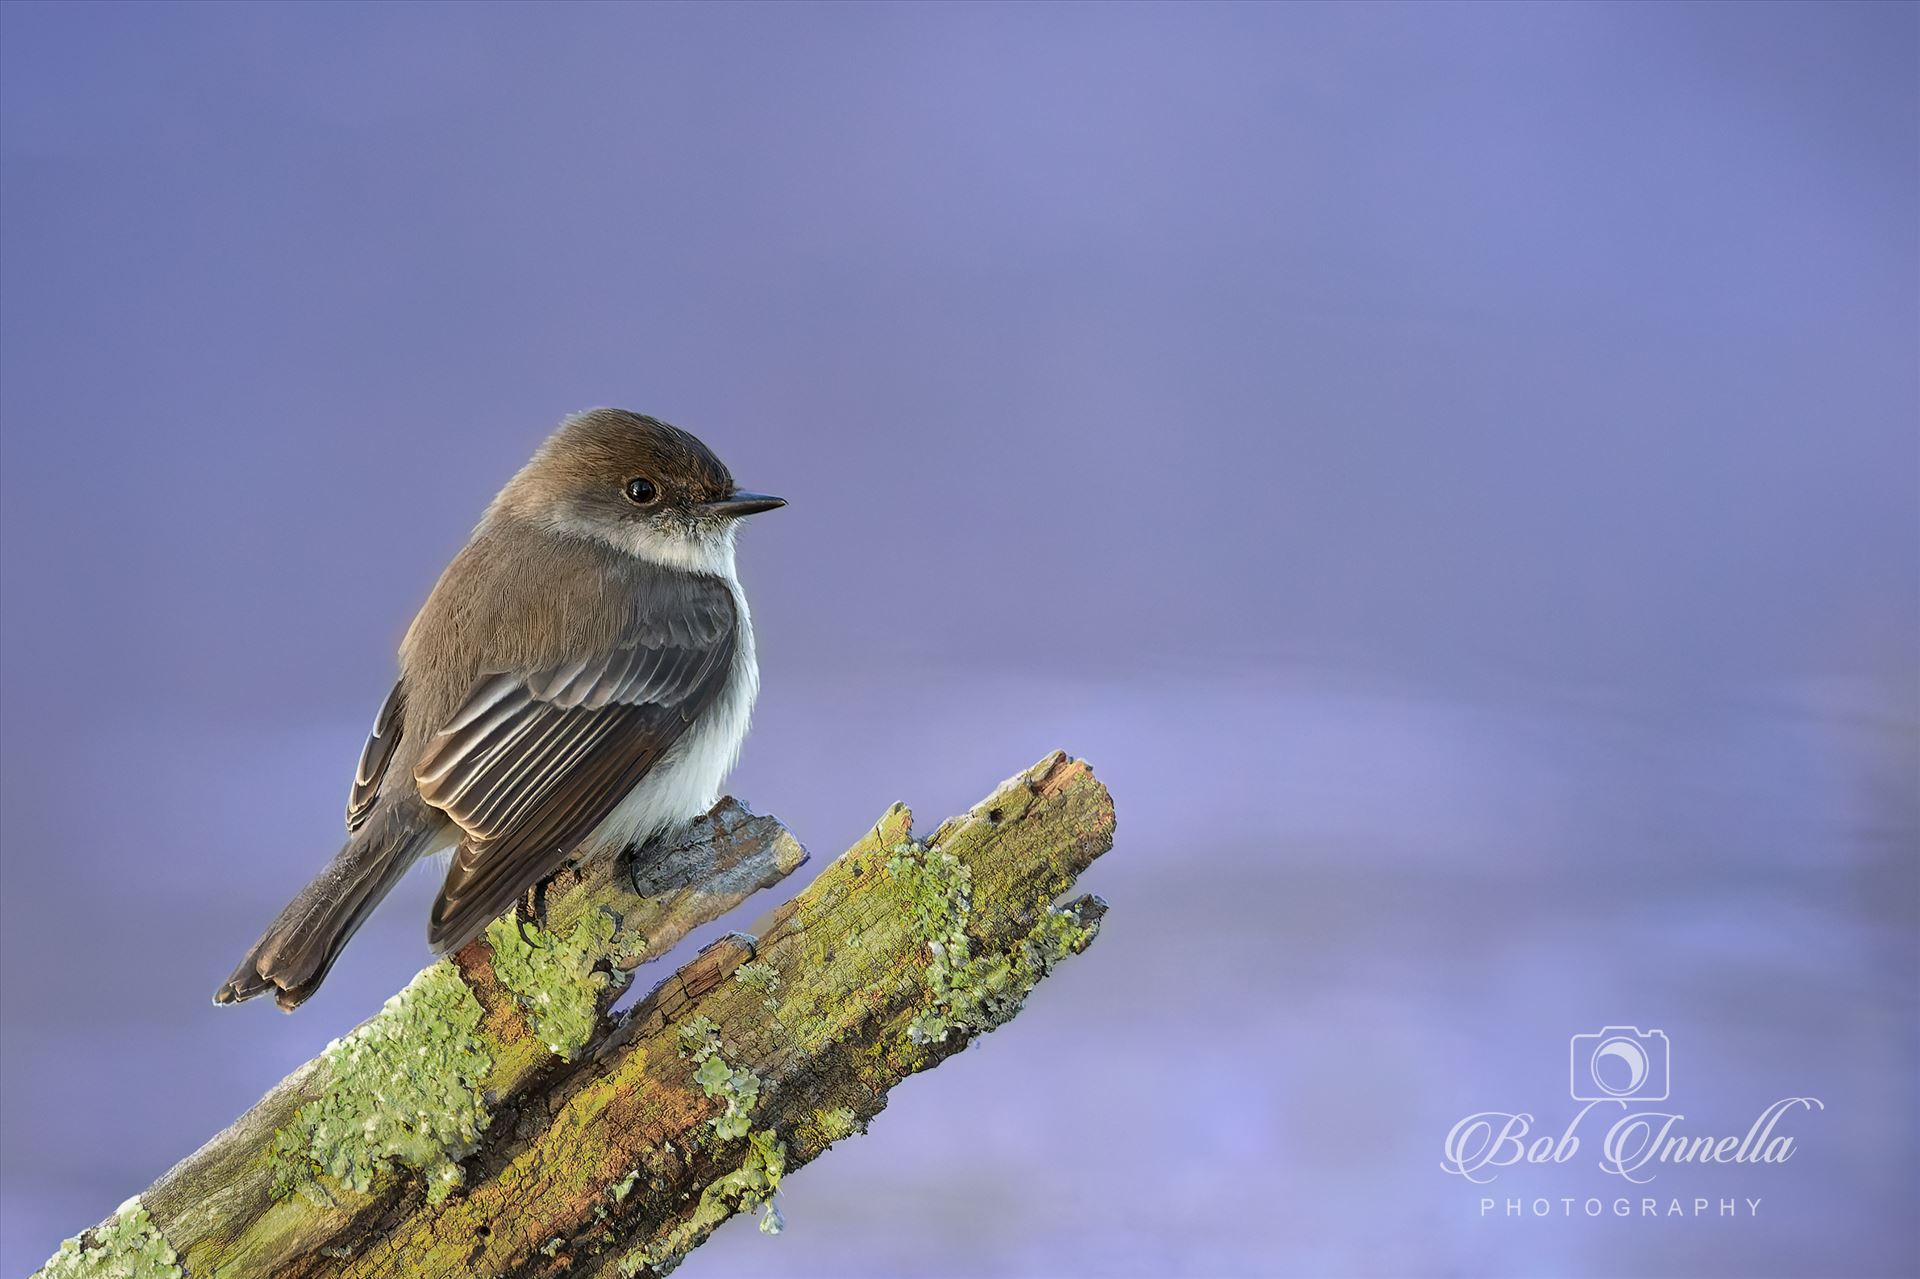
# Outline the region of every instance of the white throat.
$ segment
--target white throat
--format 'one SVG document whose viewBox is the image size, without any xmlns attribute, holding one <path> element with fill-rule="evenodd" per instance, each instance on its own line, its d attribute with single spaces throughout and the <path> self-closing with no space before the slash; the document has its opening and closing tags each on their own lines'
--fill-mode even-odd
<svg viewBox="0 0 1920 1279">
<path fill-rule="evenodd" d="M 564 513 L 549 518 L 550 525 L 560 531 L 602 542 L 625 554 L 666 568 L 711 574 L 732 585 L 738 598 L 735 544 L 737 526 L 730 521 L 719 525 L 709 533 L 686 530 L 664 531 L 648 523 L 635 522 L 611 528 L 602 523 L 586 520 Z"/>
<path fill-rule="evenodd" d="M 664 533 L 648 525 L 635 525 L 623 549 L 638 558 L 666 567 L 712 574 L 730 583 L 737 582 L 735 544 L 736 526 L 730 522 L 720 526 L 712 535 Z"/>
</svg>

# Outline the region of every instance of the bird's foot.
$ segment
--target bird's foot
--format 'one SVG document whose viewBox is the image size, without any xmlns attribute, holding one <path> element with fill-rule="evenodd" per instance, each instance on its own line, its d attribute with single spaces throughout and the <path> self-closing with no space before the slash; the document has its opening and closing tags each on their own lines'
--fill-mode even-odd
<svg viewBox="0 0 1920 1279">
<path fill-rule="evenodd" d="M 527 926 L 532 924 L 537 932 L 544 933 L 547 926 L 546 894 L 550 880 L 543 879 L 530 888 L 524 896 L 517 902 L 515 911 L 516 927 L 523 942 L 533 948 L 543 947 L 543 943 L 527 935 Z"/>
</svg>

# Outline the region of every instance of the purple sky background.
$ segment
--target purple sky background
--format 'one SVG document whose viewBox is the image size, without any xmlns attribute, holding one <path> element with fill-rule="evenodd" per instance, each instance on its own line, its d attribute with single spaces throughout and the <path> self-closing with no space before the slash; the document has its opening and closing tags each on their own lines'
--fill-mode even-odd
<svg viewBox="0 0 1920 1279">
<path fill-rule="evenodd" d="M 0 1273 L 21 1274 L 193 1147 L 416 970 L 431 884 L 409 880 L 298 1017 L 210 1008 L 206 997 L 289 892 L 336 847 L 347 777 L 407 620 L 492 493 L 564 412 L 606 402 L 659 414 L 704 436 L 747 485 L 789 497 L 742 545 L 767 687 L 734 792 L 787 820 L 822 862 L 900 798 L 930 826 L 1056 745 L 1088 758 L 1117 794 L 1120 843 L 1087 881 L 1115 903 L 1106 937 L 1041 991 L 1031 1015 L 899 1094 L 870 1134 L 794 1177 L 781 1239 L 730 1229 L 688 1264 L 703 1274 L 1884 1274 L 1919 1269 L 1920 1119 L 1920 353 L 1920 10 L 1911 5 L 1623 6 L 210 6 L 7 4 L 0 18 Z M 1567 1034 L 1627 1022 L 1667 1028 L 1699 1122 L 1734 1132 L 1786 1092 L 1828 1097 L 1791 1166 L 1668 1174 L 1676 1194 L 1765 1194 L 1753 1222 L 1484 1222 L 1437 1158 L 1451 1120 L 1490 1106 L 1560 1114 Z M 1500 1193 L 1615 1192 L 1593 1171 L 1548 1170 Z"/>
</svg>

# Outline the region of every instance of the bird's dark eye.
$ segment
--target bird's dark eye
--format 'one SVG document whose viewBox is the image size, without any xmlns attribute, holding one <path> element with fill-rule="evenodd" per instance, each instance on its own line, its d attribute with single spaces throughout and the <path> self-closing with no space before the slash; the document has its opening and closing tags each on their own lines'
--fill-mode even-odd
<svg viewBox="0 0 1920 1279">
<path fill-rule="evenodd" d="M 650 480 L 643 478 L 634 478 L 627 482 L 624 491 L 627 498 L 637 505 L 645 505 L 654 501 L 657 495 L 656 487 Z"/>
</svg>

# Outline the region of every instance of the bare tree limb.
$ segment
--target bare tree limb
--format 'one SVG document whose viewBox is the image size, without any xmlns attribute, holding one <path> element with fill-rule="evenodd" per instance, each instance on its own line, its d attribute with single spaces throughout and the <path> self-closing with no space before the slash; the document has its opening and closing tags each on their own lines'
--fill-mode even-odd
<svg viewBox="0 0 1920 1279">
<path fill-rule="evenodd" d="M 768 914 L 751 938 L 736 934 L 709 946 L 622 1017 L 606 1013 L 634 966 L 798 867 L 806 854 L 778 823 L 725 800 L 674 849 L 647 855 L 634 894 L 626 865 L 599 858 L 555 885 L 548 927 L 526 944 L 509 917 L 457 956 L 426 969 L 379 1014 L 290 1076 L 245 1115 L 95 1229 L 63 1246 L 43 1275 L 420 1277 L 664 1275 L 732 1214 L 754 1210 L 776 1232 L 781 1179 L 866 1125 L 902 1078 L 933 1066 L 1016 1013 L 1035 981 L 1093 940 L 1106 905 L 1092 896 L 1056 905 L 1083 869 L 1112 845 L 1112 800 L 1085 765 L 1056 752 L 923 840 L 913 837 L 911 813 L 897 804 L 805 891 Z"/>
</svg>

